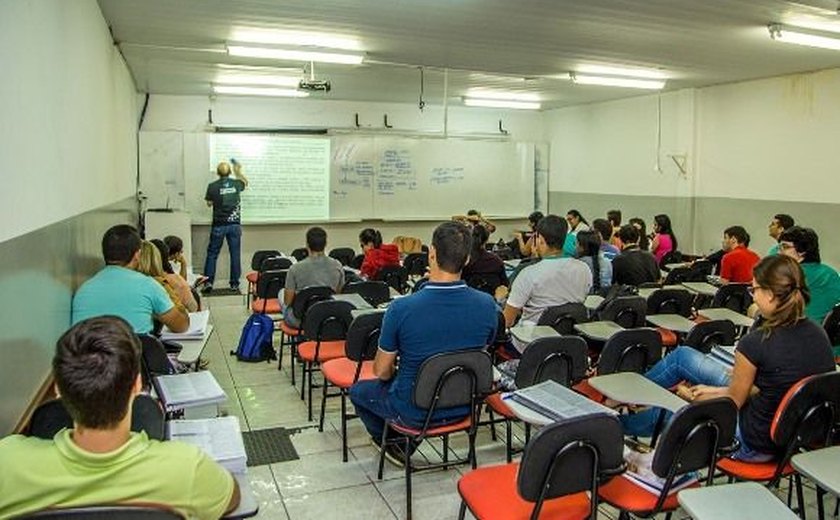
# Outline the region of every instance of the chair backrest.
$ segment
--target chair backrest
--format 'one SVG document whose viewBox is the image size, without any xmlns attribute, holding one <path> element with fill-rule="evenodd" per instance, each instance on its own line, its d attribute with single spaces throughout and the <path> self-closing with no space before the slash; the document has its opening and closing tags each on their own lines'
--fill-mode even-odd
<svg viewBox="0 0 840 520">
<path fill-rule="evenodd" d="M 562 305 L 549 307 L 541 314 L 537 324 L 552 327 L 561 335 L 574 334 L 574 325 L 580 323 L 589 321 L 588 310 L 582 303 L 567 303 Z"/>
<path fill-rule="evenodd" d="M 424 275 L 428 266 L 428 253 L 411 253 L 407 255 L 403 261 L 403 265 L 406 269 L 409 276 L 420 276 Z"/>
<path fill-rule="evenodd" d="M 351 268 L 359 270 L 361 267 L 364 261 L 365 256 L 362 254 L 358 254 L 354 256 L 349 265 Z"/>
<path fill-rule="evenodd" d="M 662 358 L 662 343 L 660 334 L 653 328 L 639 328 L 637 329 L 619 331 L 608 340 L 601 351 L 598 363 L 598 375 L 604 375 L 621 372 L 630 372 L 643 373 Z"/>
<path fill-rule="evenodd" d="M 342 293 L 348 294 L 353 293 L 358 294 L 373 306 L 377 306 L 390 300 L 390 292 L 389 287 L 385 282 L 379 281 L 356 281 L 343 286 Z"/>
<path fill-rule="evenodd" d="M 503 282 L 502 275 L 498 273 L 473 273 L 466 277 L 465 281 L 468 286 L 491 295 L 494 295 L 496 290 Z"/>
<path fill-rule="evenodd" d="M 323 300 L 315 303 L 307 309 L 303 324 L 303 328 L 306 338 L 313 341 L 332 341 L 345 339 L 352 320 L 351 311 L 356 308 L 350 302 L 335 300 Z"/>
<path fill-rule="evenodd" d="M 353 319 L 346 334 L 345 353 L 346 357 L 354 361 L 366 361 L 374 359 L 378 348 L 378 341 L 384 316 L 384 312 L 373 312 L 360 315 Z"/>
<path fill-rule="evenodd" d="M 625 328 L 636 328 L 644 326 L 647 307 L 647 302 L 642 296 L 620 296 L 613 299 L 606 304 L 604 308 L 600 310 L 598 315 L 600 320 L 604 320 L 613 321 L 621 326 Z"/>
<path fill-rule="evenodd" d="M 295 315 L 302 323 L 310 306 L 320 301 L 330 300 L 334 292 L 332 288 L 324 286 L 312 286 L 301 289 L 296 295 L 292 303 L 292 309 Z"/>
<path fill-rule="evenodd" d="M 352 248 L 344 247 L 336 248 L 329 251 L 328 256 L 329 256 L 337 260 L 344 266 L 348 266 L 352 261 L 356 255 L 356 252 Z"/>
<path fill-rule="evenodd" d="M 305 248 L 296 248 L 291 252 L 290 256 L 291 256 L 297 260 L 298 262 L 303 260 L 308 257 L 308 250 Z"/>
<path fill-rule="evenodd" d="M 170 375 L 174 373 L 174 369 L 171 362 L 167 356 L 165 348 L 160 340 L 153 336 L 145 334 L 137 335 L 141 342 L 141 376 L 144 388 L 149 388 L 154 377 L 162 375 Z"/>
<path fill-rule="evenodd" d="M 537 384 L 547 380 L 552 380 L 567 387 L 571 386 L 584 378 L 588 367 L 587 344 L 581 337 L 567 335 L 565 336 L 539 338 L 528 344 L 523 353 L 516 371 L 515 381 L 516 387 L 520 389 Z"/>
<path fill-rule="evenodd" d="M 54 520 L 72 519 L 79 520 L 184 520 L 181 515 L 163 505 L 157 506 L 146 505 L 142 506 L 101 505 L 95 506 L 55 509 L 48 509 L 22 517 L 23 519 Z"/>
<path fill-rule="evenodd" d="M 43 439 L 52 439 L 62 428 L 73 428 L 73 420 L 60 398 L 42 404 L 34 411 L 29 423 L 27 434 L 31 436 Z M 151 439 L 160 440 L 165 440 L 165 419 L 163 410 L 159 402 L 151 396 L 140 394 L 135 397 L 132 408 L 131 431 L 137 432 L 145 431 Z"/>
<path fill-rule="evenodd" d="M 715 264 L 708 260 L 702 259 L 697 260 L 690 266 L 691 270 L 689 277 L 689 281 L 696 282 L 701 282 L 706 281 L 707 277 L 713 274 Z"/>
<path fill-rule="evenodd" d="M 254 293 L 256 298 L 267 300 L 270 299 L 277 299 L 281 290 L 285 287 L 286 279 L 288 271 L 284 269 L 272 270 L 260 272 L 256 285 Z"/>
<path fill-rule="evenodd" d="M 402 294 L 405 290 L 407 286 L 408 272 L 405 267 L 392 265 L 381 267 L 375 277 L 375 281 L 382 281 Z"/>
<path fill-rule="evenodd" d="M 665 254 L 664 254 L 659 263 L 660 268 L 664 268 L 668 264 L 679 263 L 683 261 L 683 255 L 679 251 L 673 250 Z"/>
<path fill-rule="evenodd" d="M 288 270 L 292 265 L 292 261 L 290 258 L 279 256 L 271 256 L 263 259 L 259 267 L 259 272 L 279 270 Z"/>
<path fill-rule="evenodd" d="M 840 305 L 836 305 L 825 317 L 822 324 L 827 334 L 832 345 L 840 345 Z"/>
<path fill-rule="evenodd" d="M 540 429 L 525 447 L 517 477 L 517 492 L 523 500 L 536 503 L 536 508 L 540 507 L 542 501 L 582 491 L 590 491 L 593 502 L 593 512 L 597 506 L 597 487 L 600 480 L 622 472 L 626 466 L 623 456 L 623 437 L 621 425 L 616 417 L 605 414 L 592 414 L 557 422 Z M 539 510 L 535 510 L 531 517 L 539 518 Z"/>
<path fill-rule="evenodd" d="M 730 283 L 720 287 L 713 298 L 712 307 L 719 308 L 727 308 L 740 313 L 745 314 L 752 303 L 752 298 L 748 291 L 749 284 L 742 284 Z"/>
<path fill-rule="evenodd" d="M 491 359 L 482 345 L 481 348 L 442 353 L 430 357 L 423 362 L 417 374 L 413 394 L 414 404 L 420 408 L 428 411 L 427 422 L 436 409 L 473 405 L 482 396 L 490 393 L 492 385 L 492 366 Z"/>
<path fill-rule="evenodd" d="M 262 263 L 265 258 L 273 257 L 277 257 L 281 256 L 281 252 L 276 250 L 258 250 L 254 252 L 251 261 L 251 269 L 255 271 L 259 270 Z"/>
<path fill-rule="evenodd" d="M 691 315 L 691 309 L 694 298 L 692 294 L 688 291 L 683 289 L 659 289 L 652 292 L 647 299 L 647 315 L 664 314 L 677 314 L 687 318 Z"/>
<path fill-rule="evenodd" d="M 682 267 L 677 267 L 669 271 L 664 280 L 662 285 L 677 285 L 684 282 L 690 281 L 690 279 L 692 272 L 691 268 L 687 266 Z"/>
<path fill-rule="evenodd" d="M 770 437 L 785 454 L 785 460 L 801 448 L 818 448 L 826 446 L 829 442 L 832 431 L 840 418 L 840 372 L 830 372 L 805 378 L 793 385 L 786 393 L 778 407 L 771 424 Z"/>
<path fill-rule="evenodd" d="M 683 340 L 683 344 L 690 346 L 704 353 L 709 353 L 713 346 L 732 345 L 735 343 L 736 331 L 735 325 L 729 320 L 710 320 L 712 321 L 699 322 L 695 324 Z"/>
</svg>

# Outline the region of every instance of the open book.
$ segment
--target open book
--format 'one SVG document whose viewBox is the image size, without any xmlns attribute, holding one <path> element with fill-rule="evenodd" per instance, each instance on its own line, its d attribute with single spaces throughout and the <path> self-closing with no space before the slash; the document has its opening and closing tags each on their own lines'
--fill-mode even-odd
<svg viewBox="0 0 840 520">
<path fill-rule="evenodd" d="M 158 393 L 165 406 L 166 410 L 170 411 L 183 408 L 194 407 L 221 403 L 227 400 L 227 396 L 210 371 L 201 371 L 172 375 L 158 376 L 153 380 Z"/>
<path fill-rule="evenodd" d="M 172 332 L 168 327 L 164 326 L 160 336 L 161 340 L 179 340 L 202 339 L 207 330 L 210 314 L 209 310 L 204 310 L 199 312 L 189 313 L 190 324 L 187 331 L 180 333 Z"/>
<path fill-rule="evenodd" d="M 192 444 L 198 447 L 214 460 L 234 474 L 246 472 L 247 458 L 238 418 L 234 416 L 228 416 L 208 419 L 190 420 L 176 420 L 168 422 L 169 436 L 170 440 L 175 440 Z"/>
</svg>

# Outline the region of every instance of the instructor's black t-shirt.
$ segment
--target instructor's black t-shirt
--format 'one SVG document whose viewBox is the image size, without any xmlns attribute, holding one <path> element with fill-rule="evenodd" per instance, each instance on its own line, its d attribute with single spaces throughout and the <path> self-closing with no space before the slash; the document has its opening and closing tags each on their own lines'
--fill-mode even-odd
<svg viewBox="0 0 840 520">
<path fill-rule="evenodd" d="M 830 343 L 824 329 L 809 319 L 803 319 L 795 325 L 777 328 L 765 339 L 765 330 L 755 329 L 738 341 L 737 351 L 744 355 L 757 369 L 754 385 L 759 389 L 759 394 L 751 397 L 740 410 L 739 425 L 745 442 L 752 449 L 767 453 L 774 453 L 777 449 L 770 437 L 771 424 L 775 413 L 785 394 L 796 382 L 810 375 L 835 371 L 835 366 Z"/>
<path fill-rule="evenodd" d="M 208 184 L 205 199 L 213 203 L 213 225 L 240 224 L 240 194 L 245 188 L 245 183 L 241 180 L 229 177 L 223 177 L 214 182 Z"/>
</svg>

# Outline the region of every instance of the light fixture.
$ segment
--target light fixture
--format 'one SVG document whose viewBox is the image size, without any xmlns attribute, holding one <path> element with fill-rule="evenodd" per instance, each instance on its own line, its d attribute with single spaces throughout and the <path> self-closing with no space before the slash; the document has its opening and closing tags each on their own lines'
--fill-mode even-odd
<svg viewBox="0 0 840 520">
<path fill-rule="evenodd" d="M 582 75 L 573 72 L 569 74 L 569 79 L 573 82 L 578 84 L 607 86 L 657 90 L 664 88 L 666 82 L 662 80 L 639 79 L 588 75 Z"/>
<path fill-rule="evenodd" d="M 258 44 L 289 46 L 306 46 L 354 51 L 363 51 L 361 41 L 353 37 L 326 33 L 261 29 L 240 27 L 236 27 L 231 32 L 228 41 Z"/>
<path fill-rule="evenodd" d="M 768 25 L 768 29 L 771 39 L 782 42 L 827 49 L 840 50 L 840 35 L 834 37 L 821 35 L 802 31 L 799 29 L 792 29 L 777 23 L 772 23 Z"/>
<path fill-rule="evenodd" d="M 299 98 L 308 97 L 310 93 L 291 89 L 263 87 L 235 86 L 231 85 L 213 85 L 214 92 L 218 94 L 240 95 L 253 96 L 286 97 L 294 97 Z"/>
<path fill-rule="evenodd" d="M 523 109 L 538 110 L 541 108 L 541 104 L 537 102 L 533 102 L 493 99 L 483 99 L 468 97 L 464 97 L 463 100 L 464 105 L 475 107 L 498 108 Z"/>
<path fill-rule="evenodd" d="M 295 88 L 299 85 L 300 77 L 284 76 L 264 75 L 225 73 L 216 76 L 214 80 L 215 84 L 223 85 L 256 86 L 285 87 L 290 87 Z"/>
<path fill-rule="evenodd" d="M 664 81 L 668 77 L 663 71 L 652 69 L 639 69 L 614 66 L 592 65 L 581 65 L 575 68 L 578 73 L 597 75 L 618 76 L 634 78 L 659 79 Z"/>
<path fill-rule="evenodd" d="M 307 50 L 278 47 L 264 47 L 228 44 L 227 49 L 229 55 L 234 56 L 284 60 L 296 61 L 334 63 L 357 65 L 362 63 L 365 55 L 357 53 L 348 53 L 323 50 Z"/>
<path fill-rule="evenodd" d="M 539 102 L 540 98 L 537 94 L 524 92 L 487 91 L 489 90 L 477 89 L 471 88 L 466 92 L 466 97 L 471 98 L 493 100 L 505 100 L 514 101 L 535 102 Z"/>
</svg>

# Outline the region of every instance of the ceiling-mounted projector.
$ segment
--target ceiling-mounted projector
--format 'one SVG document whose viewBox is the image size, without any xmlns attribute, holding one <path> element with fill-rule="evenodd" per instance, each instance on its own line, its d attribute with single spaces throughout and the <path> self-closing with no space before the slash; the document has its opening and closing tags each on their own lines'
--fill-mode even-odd
<svg viewBox="0 0 840 520">
<path fill-rule="evenodd" d="M 327 80 L 301 79 L 298 86 L 299 90 L 310 91 L 316 91 L 329 92 L 331 89 L 331 83 Z"/>
</svg>

